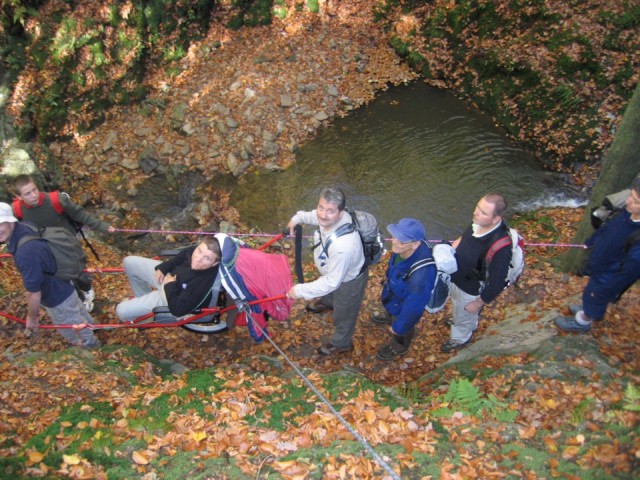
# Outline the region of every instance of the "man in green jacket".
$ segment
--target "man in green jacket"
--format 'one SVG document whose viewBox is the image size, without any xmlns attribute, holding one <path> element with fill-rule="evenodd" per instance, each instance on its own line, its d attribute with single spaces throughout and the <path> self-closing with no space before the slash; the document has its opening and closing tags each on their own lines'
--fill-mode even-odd
<svg viewBox="0 0 640 480">
<path fill-rule="evenodd" d="M 61 192 L 41 192 L 31 176 L 24 174 L 16 177 L 12 184 L 16 195 L 12 207 L 15 217 L 22 221 L 30 222 L 39 227 L 64 227 L 74 235 L 78 232 L 73 224 L 87 225 L 96 230 L 106 233 L 114 232 L 115 228 L 93 216 L 71 201 L 68 194 Z M 95 293 L 91 284 L 91 277 L 86 273 L 74 283 L 88 311 L 92 312 Z"/>
</svg>

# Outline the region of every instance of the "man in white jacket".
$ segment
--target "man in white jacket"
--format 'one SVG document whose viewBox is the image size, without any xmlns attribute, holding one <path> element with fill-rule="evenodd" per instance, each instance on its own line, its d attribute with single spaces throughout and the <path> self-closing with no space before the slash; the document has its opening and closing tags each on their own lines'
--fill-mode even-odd
<svg viewBox="0 0 640 480">
<path fill-rule="evenodd" d="M 293 299 L 303 298 L 307 300 L 319 298 L 315 303 L 308 304 L 306 308 L 309 312 L 316 313 L 333 310 L 334 332 L 330 342 L 318 348 L 319 355 L 332 355 L 352 350 L 355 327 L 368 279 L 368 270 L 364 265 L 364 256 L 362 243 L 358 232 L 354 229 L 351 216 L 345 209 L 345 196 L 342 190 L 333 186 L 322 188 L 316 209 L 308 212 L 298 211 L 287 224 L 291 232 L 297 224 L 317 225 L 313 246 L 314 260 L 321 276 L 313 282 L 294 285 L 286 295 Z"/>
</svg>

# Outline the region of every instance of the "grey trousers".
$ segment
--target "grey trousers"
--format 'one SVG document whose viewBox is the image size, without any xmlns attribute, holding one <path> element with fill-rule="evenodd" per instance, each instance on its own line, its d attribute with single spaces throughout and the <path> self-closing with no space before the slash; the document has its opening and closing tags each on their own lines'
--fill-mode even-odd
<svg viewBox="0 0 640 480">
<path fill-rule="evenodd" d="M 344 282 L 333 292 L 321 298 L 320 301 L 324 304 L 333 308 L 333 314 L 334 332 L 330 342 L 336 347 L 341 348 L 352 346 L 353 342 L 353 337 L 359 312 L 364 295 L 368 280 L 368 268 L 358 276 L 349 282 Z"/>
<path fill-rule="evenodd" d="M 134 298 L 122 301 L 116 306 L 116 313 L 120 320 L 125 322 L 132 321 L 139 317 L 152 312 L 154 307 L 168 305 L 162 285 L 157 282 L 155 275 L 155 266 L 161 263 L 160 261 L 138 256 L 126 256 L 123 262 L 124 267 L 134 294 Z"/>
<path fill-rule="evenodd" d="M 478 325 L 479 313 L 469 313 L 464 308 L 467 304 L 480 297 L 479 296 L 469 295 L 451 282 L 450 289 L 453 311 L 453 324 L 451 330 L 451 339 L 463 343 L 470 339 L 473 333 L 477 328 Z"/>
<path fill-rule="evenodd" d="M 84 323 L 89 324 L 93 324 L 94 320 L 84 306 L 75 289 L 72 294 L 60 304 L 55 307 L 44 307 L 46 312 L 51 316 L 53 325 L 75 325 Z M 70 343 L 77 346 L 93 346 L 97 340 L 94 335 L 92 330 L 85 328 L 75 330 L 64 328 L 57 331 Z"/>
</svg>

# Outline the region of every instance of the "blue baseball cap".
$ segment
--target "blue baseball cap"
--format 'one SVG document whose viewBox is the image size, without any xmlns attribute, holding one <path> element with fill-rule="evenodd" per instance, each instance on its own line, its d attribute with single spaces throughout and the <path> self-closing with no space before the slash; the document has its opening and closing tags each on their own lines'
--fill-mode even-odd
<svg viewBox="0 0 640 480">
<path fill-rule="evenodd" d="M 403 218 L 396 224 L 391 224 L 386 227 L 393 237 L 402 242 L 420 241 L 425 240 L 426 236 L 425 228 L 419 220 L 412 218 Z"/>
</svg>

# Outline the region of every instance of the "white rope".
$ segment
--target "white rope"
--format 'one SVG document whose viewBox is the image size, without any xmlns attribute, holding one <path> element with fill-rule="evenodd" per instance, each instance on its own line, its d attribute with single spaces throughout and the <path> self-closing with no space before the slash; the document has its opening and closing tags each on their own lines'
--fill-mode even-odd
<svg viewBox="0 0 640 480">
<path fill-rule="evenodd" d="M 238 310 L 245 313 L 248 321 L 252 322 L 258 329 L 277 351 L 295 371 L 307 385 L 310 389 L 329 409 L 333 414 L 345 427 L 354 437 L 371 455 L 378 464 L 391 475 L 394 480 L 402 480 L 395 472 L 370 445 L 365 438 L 360 435 L 344 418 L 328 400 L 311 382 L 294 362 L 290 360 L 286 354 L 278 346 L 267 334 L 261 326 L 255 321 L 251 315 L 250 307 L 247 303 L 242 303 L 238 306 Z"/>
</svg>

